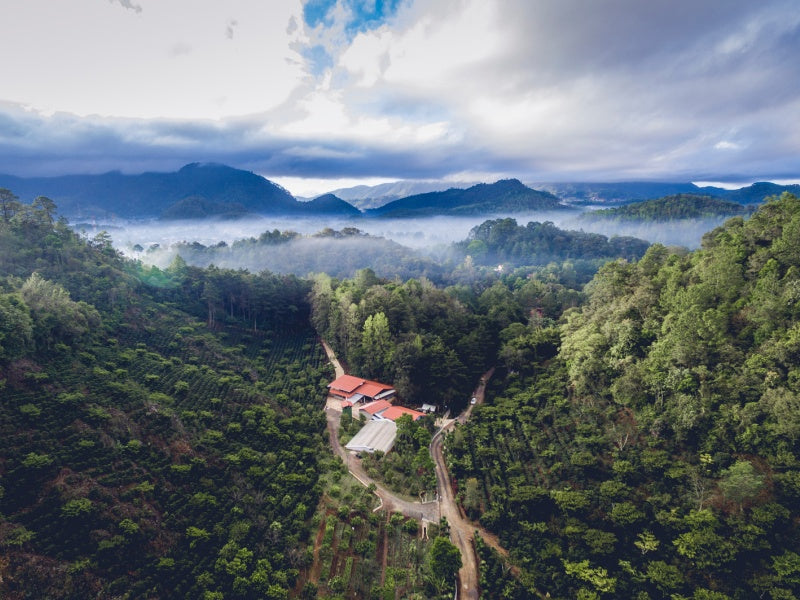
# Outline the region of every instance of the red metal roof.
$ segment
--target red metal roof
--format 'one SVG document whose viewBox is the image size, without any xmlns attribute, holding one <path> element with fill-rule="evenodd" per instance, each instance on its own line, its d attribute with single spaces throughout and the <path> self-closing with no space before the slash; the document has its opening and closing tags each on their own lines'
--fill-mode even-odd
<svg viewBox="0 0 800 600">
<path fill-rule="evenodd" d="M 372 398 L 385 391 L 393 389 L 389 386 L 378 382 L 371 381 L 366 381 L 362 386 L 357 389 L 357 392 L 367 397 Z"/>
<path fill-rule="evenodd" d="M 354 393 L 357 388 L 365 383 L 364 379 L 359 378 L 349 375 L 342 375 L 332 382 L 329 386 L 330 388 L 350 394 Z"/>
<path fill-rule="evenodd" d="M 394 421 L 404 415 L 410 415 L 414 421 L 425 415 L 421 412 L 400 406 L 392 406 L 380 414 L 383 419 L 388 419 Z"/>
<path fill-rule="evenodd" d="M 385 400 L 378 400 L 362 406 L 360 410 L 364 411 L 371 415 L 374 415 L 392 407 L 391 403 Z"/>
<path fill-rule="evenodd" d="M 389 385 L 373 381 L 366 380 L 349 375 L 342 375 L 327 386 L 338 395 L 349 398 L 356 394 L 360 394 L 368 398 L 374 398 L 381 393 L 393 390 Z"/>
</svg>

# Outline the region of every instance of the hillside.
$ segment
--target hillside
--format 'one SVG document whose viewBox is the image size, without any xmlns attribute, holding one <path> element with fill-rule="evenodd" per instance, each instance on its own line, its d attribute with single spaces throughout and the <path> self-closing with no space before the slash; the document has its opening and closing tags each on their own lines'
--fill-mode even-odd
<svg viewBox="0 0 800 600">
<path fill-rule="evenodd" d="M 244 211 L 259 214 L 293 214 L 303 211 L 302 204 L 298 202 L 283 188 L 256 174 L 221 165 L 193 163 L 185 166 L 177 172 L 130 175 L 114 172 L 98 175 L 75 175 L 47 178 L 13 178 L 0 175 L 0 186 L 13 190 L 24 202 L 29 202 L 39 195 L 49 196 L 58 206 L 61 213 L 69 217 L 95 217 L 151 218 L 160 216 L 166 211 L 171 218 L 184 218 L 197 213 L 197 202 L 186 203 L 189 198 L 198 197 L 213 208 L 212 214 L 227 212 L 226 207 L 237 212 Z"/>
<path fill-rule="evenodd" d="M 291 232 L 266 232 L 257 237 L 238 240 L 229 245 L 221 244 L 206 246 L 196 242 L 175 244 L 171 248 L 148 255 L 149 260 L 157 257 L 163 262 L 165 252 L 170 259 L 178 254 L 191 265 L 201 267 L 213 265 L 235 269 L 243 267 L 257 273 L 265 269 L 272 272 L 293 274 L 303 277 L 313 273 L 326 273 L 335 277 L 353 277 L 359 270 L 369 268 L 382 277 L 393 278 L 427 277 L 435 281 L 440 281 L 445 273 L 444 267 L 428 257 L 390 240 L 365 234 L 356 228 L 347 227 L 340 231 L 327 228 L 313 235 L 304 236 Z"/>
<path fill-rule="evenodd" d="M 586 289 L 588 299 L 584 306 L 567 311 L 558 326 L 508 328 L 500 355 L 506 364 L 506 377 L 493 377 L 489 404 L 476 410 L 472 420 L 448 439 L 452 475 L 460 482 L 465 510 L 499 535 L 523 573 L 517 581 L 500 570 L 487 584 L 506 597 L 529 598 L 534 589 L 553 598 L 791 598 L 800 593 L 800 527 L 795 516 L 800 508 L 798 344 L 800 271 L 800 200 L 786 193 L 763 204 L 748 221 L 736 217 L 706 235 L 701 250 L 675 253 L 655 244 L 639 262 L 614 261 L 603 267 Z"/>
<path fill-rule="evenodd" d="M 536 184 L 538 188 L 549 191 L 569 204 L 583 205 L 608 204 L 625 204 L 669 196 L 685 194 L 710 196 L 741 204 L 754 204 L 763 202 L 766 197 L 780 194 L 785 191 L 797 195 L 800 191 L 800 185 L 782 185 L 771 183 L 756 183 L 733 190 L 710 186 L 700 186 L 687 182 L 619 182 L 613 183 L 565 182 Z"/>
<path fill-rule="evenodd" d="M 224 203 L 220 202 L 212 202 L 203 197 L 194 196 L 183 199 L 165 209 L 161 214 L 161 219 L 168 220 L 202 219 L 211 218 L 240 218 L 246 216 L 248 212 L 241 203 L 235 202 Z"/>
<path fill-rule="evenodd" d="M 632 203 L 620 207 L 596 210 L 581 214 L 581 220 L 586 222 L 607 221 L 630 222 L 660 222 L 690 219 L 704 219 L 748 214 L 750 210 L 738 203 L 711 197 L 692 194 L 678 194 L 661 198 Z"/>
<path fill-rule="evenodd" d="M 333 194 L 329 193 L 315 198 L 307 202 L 301 204 L 301 208 L 306 212 L 315 215 L 327 215 L 345 217 L 357 217 L 361 216 L 361 211 L 357 208 L 349 203 Z"/>
<path fill-rule="evenodd" d="M 165 272 L 120 259 L 104 234 L 85 242 L 43 208 L 21 206 L 12 218 L 0 216 L 0 559 L 0 595 L 4 598 L 285 598 L 305 565 L 311 518 L 320 496 L 318 459 L 323 453 L 324 420 L 320 408 L 330 371 L 308 323 L 308 284 L 292 277 L 212 269 L 201 271 L 177 261 Z"/>
<path fill-rule="evenodd" d="M 367 216 L 386 218 L 403 218 L 442 215 L 464 215 L 504 213 L 517 213 L 552 210 L 564 210 L 557 198 L 551 194 L 530 189 L 515 179 L 502 180 L 492 184 L 480 184 L 464 189 L 452 188 L 445 191 L 419 194 L 400 199 L 366 212 Z"/>
<path fill-rule="evenodd" d="M 492 265 L 506 263 L 515 266 L 542 265 L 552 262 L 583 260 L 605 260 L 617 258 L 635 260 L 641 257 L 650 243 L 640 239 L 619 236 L 610 238 L 600 234 L 565 230 L 557 227 L 551 222 L 529 222 L 526 226 L 518 225 L 515 219 L 505 218 L 486 221 L 472 229 L 467 239 L 454 245 L 460 250 L 473 258 L 476 265 Z"/>
<path fill-rule="evenodd" d="M 781 185 L 769 182 L 759 182 L 740 189 L 727 191 L 722 195 L 726 200 L 746 204 L 761 203 L 767 196 L 779 195 L 786 192 L 796 195 L 800 195 L 800 185 L 796 184 L 786 185 Z"/>
<path fill-rule="evenodd" d="M 453 182 L 435 181 L 424 181 L 404 180 L 370 186 L 366 185 L 361 185 L 333 190 L 331 193 L 362 210 L 377 208 L 395 200 L 414 195 L 437 191 L 443 191 L 453 187 Z M 459 184 L 460 187 L 468 187 L 475 184 L 473 181 L 469 183 Z"/>
</svg>

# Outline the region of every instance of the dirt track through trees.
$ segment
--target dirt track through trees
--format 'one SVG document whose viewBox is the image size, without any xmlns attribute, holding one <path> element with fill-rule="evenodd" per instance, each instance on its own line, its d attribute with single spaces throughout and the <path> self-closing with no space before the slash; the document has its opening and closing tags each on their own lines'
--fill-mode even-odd
<svg viewBox="0 0 800 600">
<path fill-rule="evenodd" d="M 359 459 L 346 451 L 339 442 L 341 407 L 337 400 L 329 398 L 325 410 L 331 450 L 344 461 L 350 473 L 366 487 L 375 485 L 375 493 L 381 501 L 381 508 L 389 513 L 398 512 L 407 517 L 437 523 L 441 517 L 446 517 L 449 525 L 451 542 L 460 549 L 463 565 L 458 574 L 459 599 L 476 599 L 480 597 L 478 585 L 479 581 L 478 561 L 474 545 L 474 534 L 476 530 L 486 543 L 506 559 L 509 553 L 501 546 L 497 537 L 463 516 L 453 494 L 449 473 L 443 455 L 443 441 L 446 433 L 457 424 L 464 424 L 469 419 L 474 405 L 470 404 L 459 417 L 446 421 L 432 439 L 430 450 L 435 466 L 439 502 L 422 503 L 403 499 L 370 478 L 366 473 Z M 492 368 L 481 379 L 473 394 L 478 405 L 484 402 L 486 383 L 493 373 Z M 328 343 L 323 341 L 323 347 L 338 377 L 345 373 Z"/>
</svg>

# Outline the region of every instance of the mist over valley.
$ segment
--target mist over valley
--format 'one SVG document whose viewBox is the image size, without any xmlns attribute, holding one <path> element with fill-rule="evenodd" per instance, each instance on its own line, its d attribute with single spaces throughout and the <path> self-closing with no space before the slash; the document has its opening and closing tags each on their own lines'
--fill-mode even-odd
<svg viewBox="0 0 800 600">
<path fill-rule="evenodd" d="M 210 219 L 171 221 L 130 221 L 116 220 L 108 223 L 82 224 L 75 228 L 90 237 L 105 229 L 111 237 L 115 247 L 125 255 L 162 268 L 166 268 L 179 253 L 190 265 L 205 266 L 212 263 L 220 267 L 243 268 L 256 272 L 263 270 L 304 276 L 312 272 L 324 272 L 344 276 L 362 268 L 375 268 L 380 275 L 390 277 L 407 273 L 402 261 L 423 261 L 431 270 L 444 261 L 460 261 L 464 257 L 452 251 L 451 244 L 466 240 L 473 228 L 490 219 L 511 217 L 519 224 L 551 222 L 560 229 L 596 233 L 609 237 L 626 236 L 671 246 L 681 246 L 691 249 L 699 247 L 703 234 L 722 224 L 726 217 L 672 221 L 657 223 L 595 220 L 588 223 L 580 218 L 584 211 L 553 211 L 526 214 L 455 217 L 438 216 L 403 219 L 312 217 L 255 217 L 231 220 Z M 275 231 L 296 232 L 298 237 L 284 244 L 256 248 L 236 245 L 239 240 L 258 239 L 262 233 Z M 349 228 L 358 230 L 367 236 L 324 236 L 326 230 L 343 231 Z M 213 254 L 198 252 L 193 243 L 208 247 L 226 245 Z M 397 260 L 394 274 L 390 265 Z"/>
</svg>

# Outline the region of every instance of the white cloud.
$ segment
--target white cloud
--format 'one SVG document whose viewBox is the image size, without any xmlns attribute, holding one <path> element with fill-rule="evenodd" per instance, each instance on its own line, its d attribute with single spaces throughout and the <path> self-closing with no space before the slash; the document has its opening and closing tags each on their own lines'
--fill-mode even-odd
<svg viewBox="0 0 800 600">
<path fill-rule="evenodd" d="M 136 154 L 139 164 L 151 159 L 147 154 L 179 160 L 218 160 L 291 177 L 302 172 L 314 178 L 370 176 L 440 178 L 462 173 L 520 177 L 526 180 L 652 178 L 731 179 L 773 176 L 793 177 L 800 169 L 800 81 L 795 75 L 800 46 L 800 16 L 794 0 L 703 2 L 692 0 L 620 0 L 599 5 L 573 0 L 408 0 L 380 24 L 356 34 L 352 28 L 354 13 L 343 0 L 313 29 L 304 22 L 301 1 L 121 0 L 83 4 L 28 0 L 15 4 L 12 17 L 0 22 L 0 52 L 16 60 L 0 62 L 1 100 L 33 108 L 28 119 L 0 107 L 0 160 L 18 165 L 15 147 L 51 156 L 46 140 L 55 138 L 73 153 L 53 161 L 96 160 L 97 154 L 85 140 L 104 139 L 104 164 Z M 96 119 L 93 114 L 146 120 Z M 63 110 L 83 117 L 55 118 Z M 48 44 L 32 45 L 30 39 L 48 40 Z"/>
<path fill-rule="evenodd" d="M 265 173 L 264 176 L 283 187 L 296 196 L 310 198 L 316 197 L 335 189 L 353 187 L 359 185 L 366 185 L 371 186 L 394 181 L 391 179 L 374 177 L 344 178 L 319 178 L 275 176 Z"/>
<path fill-rule="evenodd" d="M 257 2 L 242 0 L 220 3 L 213 0 L 140 0 L 136 5 L 126 0 L 118 4 L 90 2 L 80 4 L 42 0 L 19 1 L 0 22 L 0 54 L 14 59 L 0 62 L 3 99 L 27 104 L 46 111 L 67 111 L 80 115 L 95 114 L 130 117 L 213 118 L 264 111 L 282 103 L 305 75 L 299 64 L 288 61 L 297 55 L 290 47 L 294 37 L 286 32 L 290 18 L 300 15 L 301 2 Z M 131 9 L 120 11 L 119 4 Z"/>
</svg>

